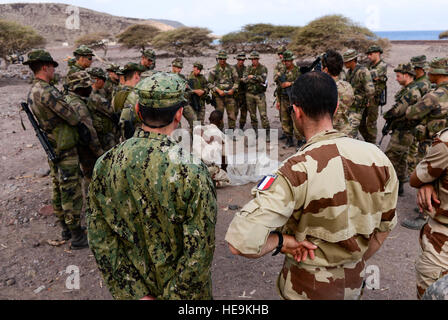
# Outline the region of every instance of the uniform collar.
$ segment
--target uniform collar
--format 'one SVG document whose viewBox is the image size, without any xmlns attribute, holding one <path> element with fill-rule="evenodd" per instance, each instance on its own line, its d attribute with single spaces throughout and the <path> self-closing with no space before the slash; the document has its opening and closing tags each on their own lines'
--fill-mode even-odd
<svg viewBox="0 0 448 320">
<path fill-rule="evenodd" d="M 372 64 L 371 68 L 372 67 L 373 68 L 377 66 L 382 62 L 383 62 L 383 59 L 380 59 L 376 64 Z"/>
<path fill-rule="evenodd" d="M 158 133 L 145 131 L 141 128 L 137 128 L 135 134 L 134 133 L 134 138 L 144 138 L 149 139 L 162 141 L 167 142 L 171 144 L 177 144 L 177 142 L 171 137 L 167 135 Z"/>
<path fill-rule="evenodd" d="M 334 129 L 330 130 L 320 132 L 312 137 L 304 146 L 300 148 L 300 152 L 304 150 L 311 145 L 322 141 L 338 139 L 339 138 L 347 137 L 347 135 Z"/>
</svg>

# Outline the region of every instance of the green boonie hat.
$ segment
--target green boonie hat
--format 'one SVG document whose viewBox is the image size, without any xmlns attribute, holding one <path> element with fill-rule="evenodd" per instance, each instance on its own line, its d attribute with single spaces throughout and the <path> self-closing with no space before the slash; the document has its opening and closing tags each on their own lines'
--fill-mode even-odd
<svg viewBox="0 0 448 320">
<path fill-rule="evenodd" d="M 284 46 L 282 46 L 277 49 L 277 54 L 280 55 L 280 54 L 283 55 L 285 51 L 287 51 L 286 47 Z"/>
<path fill-rule="evenodd" d="M 183 68 L 183 60 L 181 58 L 177 58 L 172 61 L 172 66 L 180 68 Z"/>
<path fill-rule="evenodd" d="M 129 62 L 124 66 L 122 70 L 122 74 L 124 74 L 130 72 L 136 71 L 143 72 L 147 70 L 141 65 L 133 62 Z"/>
<path fill-rule="evenodd" d="M 203 65 L 199 62 L 195 62 L 193 65 L 193 66 L 198 68 L 199 70 L 203 70 Z"/>
<path fill-rule="evenodd" d="M 448 58 L 435 58 L 430 62 L 429 67 L 430 67 L 429 72 L 430 74 L 441 75 L 448 75 Z"/>
<path fill-rule="evenodd" d="M 120 66 L 116 64 L 109 64 L 106 69 L 106 71 L 115 72 L 115 73 L 119 70 Z"/>
<path fill-rule="evenodd" d="M 154 61 L 156 59 L 156 55 L 154 50 L 150 49 L 146 49 L 148 50 L 143 50 L 142 52 L 142 56 L 143 56 L 149 59 L 150 60 Z"/>
<path fill-rule="evenodd" d="M 413 64 L 414 68 L 423 68 L 423 69 L 427 67 L 428 63 L 427 64 L 427 59 L 426 55 L 419 55 L 421 56 L 416 56 L 411 58 L 411 63 Z"/>
<path fill-rule="evenodd" d="M 283 54 L 283 61 L 291 61 L 295 59 L 295 57 L 292 51 L 286 50 Z"/>
<path fill-rule="evenodd" d="M 394 70 L 394 72 L 398 73 L 396 72 L 402 73 L 403 68 L 403 64 L 399 64 Z"/>
<path fill-rule="evenodd" d="M 67 79 L 68 88 L 70 91 L 74 91 L 78 88 L 84 88 L 89 87 L 92 85 L 92 81 L 90 75 L 85 71 L 79 71 L 71 74 L 67 76 L 66 81 Z"/>
<path fill-rule="evenodd" d="M 38 50 L 34 50 L 28 53 L 28 60 L 24 62 L 23 61 L 23 65 L 30 65 L 31 63 L 38 62 L 47 62 L 51 63 L 55 66 L 53 67 L 58 67 L 59 64 L 54 60 L 53 59 L 49 52 L 48 52 L 44 50 L 40 49 Z"/>
<path fill-rule="evenodd" d="M 250 55 L 249 59 L 260 59 L 260 54 L 256 51 L 252 51 Z"/>
<path fill-rule="evenodd" d="M 374 52 L 378 52 L 383 53 L 383 48 L 382 50 L 381 46 L 377 45 L 374 45 L 370 46 L 366 52 L 366 54 L 372 53 Z"/>
<path fill-rule="evenodd" d="M 87 71 L 92 78 L 98 78 L 106 80 L 107 79 L 107 75 L 106 75 L 105 71 L 100 68 L 95 67 Z"/>
<path fill-rule="evenodd" d="M 117 71 L 115 73 L 118 75 L 124 75 L 124 67 L 119 67 Z"/>
<path fill-rule="evenodd" d="M 343 55 L 344 64 L 346 62 L 347 62 L 351 61 L 358 57 L 358 53 L 357 51 L 353 49 L 348 49 Z"/>
<path fill-rule="evenodd" d="M 94 56 L 94 54 L 92 50 L 88 47 L 85 45 L 81 45 L 72 53 L 79 56 Z"/>
<path fill-rule="evenodd" d="M 185 96 L 187 87 L 187 82 L 178 75 L 173 73 L 159 72 L 144 79 L 137 84 L 134 91 L 137 93 L 139 105 L 142 107 L 158 109 L 163 109 L 172 107 L 188 101 Z"/>
<path fill-rule="evenodd" d="M 218 59 L 222 59 L 227 60 L 228 58 L 227 52 L 223 50 L 220 50 L 217 55 L 216 58 Z"/>
<path fill-rule="evenodd" d="M 410 63 L 406 63 L 404 64 L 399 64 L 397 68 L 394 69 L 394 72 L 397 72 L 405 74 L 406 73 L 414 76 L 414 78 L 416 74 L 413 65 Z"/>
<path fill-rule="evenodd" d="M 240 60 L 246 60 L 247 58 L 246 59 L 246 54 L 244 52 L 240 52 L 240 54 L 239 52 L 235 59 Z"/>
</svg>

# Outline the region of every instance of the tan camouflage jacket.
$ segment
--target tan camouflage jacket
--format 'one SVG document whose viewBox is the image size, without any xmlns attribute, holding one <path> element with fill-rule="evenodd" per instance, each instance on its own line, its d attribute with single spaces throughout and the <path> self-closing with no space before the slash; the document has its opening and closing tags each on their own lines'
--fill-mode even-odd
<svg viewBox="0 0 448 320">
<path fill-rule="evenodd" d="M 349 69 L 346 75 L 346 81 L 349 82 L 354 90 L 355 98 L 352 108 L 358 109 L 362 109 L 368 106 L 373 105 L 374 101 L 375 93 L 375 87 L 370 72 L 367 68 L 363 67 L 358 64 L 353 71 Z"/>
<path fill-rule="evenodd" d="M 294 235 L 298 241 L 307 240 L 313 242 L 317 247 L 315 260 L 306 260 L 304 264 L 315 266 L 337 266 L 361 260 L 368 247 L 371 236 L 376 232 L 386 232 L 392 230 L 397 223 L 396 208 L 398 193 L 398 180 L 393 166 L 388 158 L 375 145 L 352 139 L 337 131 L 333 130 L 317 134 L 296 154 L 285 161 L 275 174 L 275 180 L 267 190 L 261 191 L 259 187 L 252 189 L 254 199 L 243 207 L 235 216 L 228 229 L 225 240 L 245 254 L 259 254 L 270 232 L 278 228 L 284 233 Z M 287 256 L 291 263 L 296 263 L 291 257 Z"/>
<path fill-rule="evenodd" d="M 217 88 L 221 90 L 228 91 L 232 89 L 237 90 L 239 83 L 239 78 L 235 69 L 227 63 L 224 69 L 218 63 L 210 72 L 208 79 L 208 86 L 212 93 L 216 92 L 215 89 Z"/>
<path fill-rule="evenodd" d="M 387 83 L 387 64 L 381 59 L 378 63 L 374 64 L 370 64 L 368 68 L 371 74 L 372 80 L 374 84 L 375 88 L 375 96 L 378 100 L 382 92 L 386 87 Z"/>
<path fill-rule="evenodd" d="M 349 83 L 343 80 L 339 80 L 336 82 L 338 90 L 338 109 L 335 115 L 333 120 L 334 128 L 342 132 L 346 133 L 346 130 L 351 130 L 349 121 L 348 116 L 348 111 L 352 105 L 354 101 L 354 94 L 353 89 Z"/>
</svg>

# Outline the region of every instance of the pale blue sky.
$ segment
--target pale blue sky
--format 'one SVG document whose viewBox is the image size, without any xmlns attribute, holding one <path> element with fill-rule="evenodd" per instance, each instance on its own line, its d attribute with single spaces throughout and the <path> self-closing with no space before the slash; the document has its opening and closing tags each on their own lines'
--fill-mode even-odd
<svg viewBox="0 0 448 320">
<path fill-rule="evenodd" d="M 68 0 L 52 1 L 11 1 L 7 0 L 0 3 L 27 2 L 57 2 L 70 4 L 115 15 L 138 18 L 151 18 L 176 20 L 188 26 L 206 27 L 219 35 L 238 30 L 245 24 L 262 22 L 280 25 L 294 25 L 303 26 L 315 18 L 328 14 L 342 14 L 361 24 L 375 31 L 428 30 L 448 30 L 447 14 L 448 10 L 448 0 L 373 0 L 369 1 L 357 0 L 332 1 L 328 0 L 222 0 L 218 1 L 196 0 L 151 1 L 139 0 L 90 0 L 72 1 Z"/>
</svg>

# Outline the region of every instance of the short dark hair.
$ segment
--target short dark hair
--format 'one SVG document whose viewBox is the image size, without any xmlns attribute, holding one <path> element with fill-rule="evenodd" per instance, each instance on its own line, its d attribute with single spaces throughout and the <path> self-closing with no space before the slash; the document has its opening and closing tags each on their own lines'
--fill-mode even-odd
<svg viewBox="0 0 448 320">
<path fill-rule="evenodd" d="M 315 120 L 320 119 L 326 116 L 330 116 L 332 118 L 337 107 L 338 101 L 338 90 L 335 81 L 327 74 L 322 72 L 314 71 L 300 76 L 294 83 L 292 90 L 292 99 L 294 104 L 302 109 L 307 116 Z"/>
<path fill-rule="evenodd" d="M 175 115 L 179 109 L 182 105 L 178 107 L 168 108 L 164 109 L 152 108 L 148 108 L 140 106 L 139 110 L 144 122 L 147 126 L 153 127 L 152 126 L 160 128 L 165 127 L 169 125 L 173 122 Z"/>
<path fill-rule="evenodd" d="M 39 72 L 45 66 L 50 66 L 54 64 L 50 62 L 38 61 L 34 61 L 36 62 L 32 62 L 29 66 L 33 73 L 35 74 Z"/>
<path fill-rule="evenodd" d="M 131 80 L 135 73 L 139 72 L 140 71 L 132 70 L 130 71 L 128 71 L 124 73 L 125 82 L 126 81 L 127 81 Z"/>
<path fill-rule="evenodd" d="M 223 118 L 223 112 L 222 112 L 218 110 L 215 110 L 210 114 L 209 119 L 210 122 L 215 124 L 221 122 Z"/>
<path fill-rule="evenodd" d="M 322 64 L 323 68 L 328 68 L 328 72 L 333 76 L 337 76 L 342 72 L 344 64 L 342 56 L 337 52 L 333 50 L 327 50 L 325 54 L 323 55 Z"/>
</svg>

